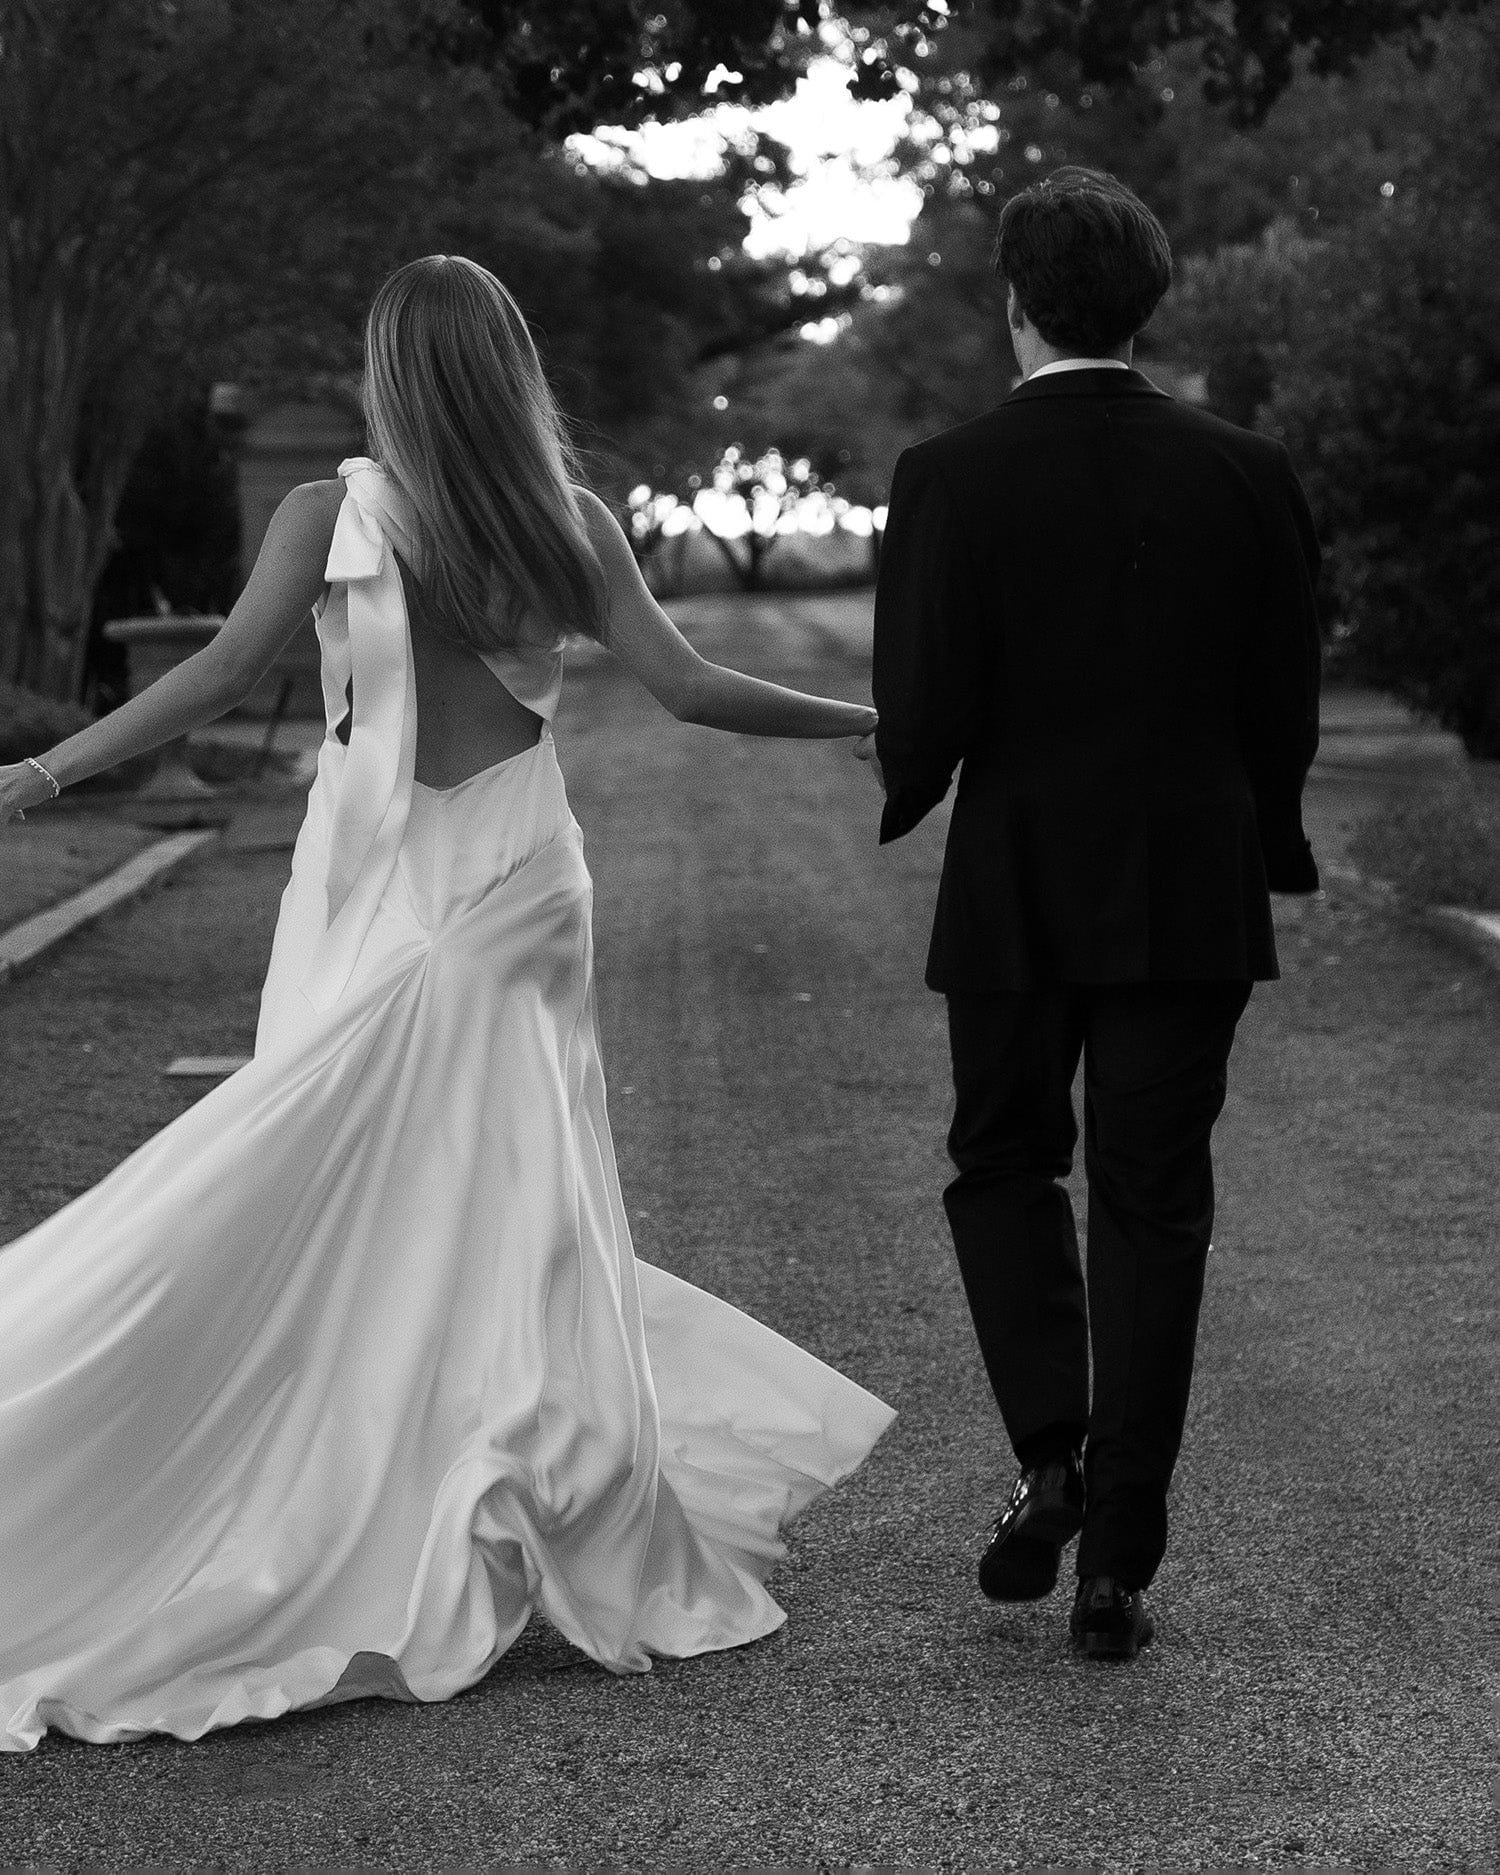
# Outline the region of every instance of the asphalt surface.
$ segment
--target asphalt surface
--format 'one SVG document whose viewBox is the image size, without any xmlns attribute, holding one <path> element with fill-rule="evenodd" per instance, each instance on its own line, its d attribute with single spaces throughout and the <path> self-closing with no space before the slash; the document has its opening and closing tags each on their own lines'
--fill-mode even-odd
<svg viewBox="0 0 1500 1875">
<path fill-rule="evenodd" d="M 1013 1471 L 976 1355 L 939 1207 L 948 1093 L 941 1004 L 919 985 L 942 823 L 878 851 L 874 787 L 843 745 L 764 743 L 675 726 L 605 660 L 573 672 L 557 739 L 595 877 L 600 1006 L 617 1149 L 639 1253 L 729 1298 L 857 1376 L 901 1413 L 865 1470 L 808 1514 L 773 1585 L 791 1620 L 771 1641 L 617 1681 L 536 1625 L 480 1686 L 443 1707 L 361 1702 L 210 1737 L 100 1749 L 51 1736 L 35 1754 L 0 1758 L 0 1867 L 434 1868 L 497 1865 L 1194 1869 L 1223 1867 L 1477 1869 L 1493 1866 L 1496 1498 L 1496 1221 L 1500 1208 L 1500 976 L 1348 886 L 1279 909 L 1285 979 L 1257 992 L 1241 1030 L 1218 1145 L 1220 1203 L 1190 1427 L 1174 1490 L 1172 1544 L 1154 1594 L 1159 1641 L 1128 1669 L 1075 1662 L 1066 1648 L 1067 1595 L 1008 1611 L 984 1603 L 972 1576 L 981 1539 Z M 174 1055 L 247 1051 L 286 852 L 219 852 L 0 992 L 0 1237 L 10 1237 L 98 1177 L 193 1097 L 160 1071 Z M 741 666 L 852 697 L 868 694 L 862 641 L 848 614 L 700 613 L 700 643 Z"/>
</svg>

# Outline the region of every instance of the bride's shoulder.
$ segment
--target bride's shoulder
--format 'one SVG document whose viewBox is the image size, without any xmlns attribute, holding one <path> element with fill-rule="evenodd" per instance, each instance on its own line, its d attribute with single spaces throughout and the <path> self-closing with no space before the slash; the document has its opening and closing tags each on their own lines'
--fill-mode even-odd
<svg viewBox="0 0 1500 1875">
<path fill-rule="evenodd" d="M 577 512 L 583 516 L 583 522 L 595 547 L 601 547 L 616 534 L 622 534 L 621 523 L 605 499 L 579 482 L 574 482 L 574 496 L 577 502 Z"/>
<path fill-rule="evenodd" d="M 284 497 L 276 510 L 276 518 L 285 526 L 299 531 L 321 528 L 324 524 L 331 531 L 343 502 L 345 490 L 343 480 L 336 479 L 313 481 L 294 486 Z"/>
<path fill-rule="evenodd" d="M 326 518 L 331 522 L 336 518 L 345 496 L 345 484 L 341 477 L 312 481 L 295 486 L 284 499 L 282 506 L 289 512 L 289 516 L 309 522 Z"/>
<path fill-rule="evenodd" d="M 256 565 L 277 563 L 288 570 L 293 578 L 300 578 L 304 570 L 310 580 L 315 571 L 320 581 L 329 554 L 343 497 L 341 480 L 303 483 L 291 489 L 278 505 L 268 525 Z"/>
<path fill-rule="evenodd" d="M 287 545 L 301 543 L 314 548 L 321 542 L 325 555 L 332 537 L 345 493 L 342 479 L 305 482 L 291 489 L 277 508 L 273 524 Z"/>
<path fill-rule="evenodd" d="M 630 551 L 622 526 L 615 512 L 603 498 L 581 484 L 574 484 L 573 490 L 581 516 L 595 552 L 605 561 L 623 547 L 628 555 Z"/>
</svg>

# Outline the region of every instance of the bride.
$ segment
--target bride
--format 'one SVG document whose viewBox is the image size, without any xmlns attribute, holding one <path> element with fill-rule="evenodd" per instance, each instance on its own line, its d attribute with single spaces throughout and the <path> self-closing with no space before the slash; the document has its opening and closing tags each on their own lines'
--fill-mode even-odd
<svg viewBox="0 0 1500 1875">
<path fill-rule="evenodd" d="M 32 761 L 0 770 L 0 819 L 22 815 L 73 783 L 215 718 L 244 697 L 314 608 L 328 725 L 273 945 L 253 1060 L 61 1212 L 0 1253 L 0 1749 L 29 1750 L 50 1725 L 96 1743 L 206 1730 L 364 1694 L 439 1701 L 480 1679 L 537 1613 L 613 1672 L 755 1640 L 785 1619 L 764 1586 L 790 1519 L 862 1461 L 893 1416 L 875 1397 L 732 1307 L 634 1258 L 613 1158 L 593 1005 L 589 877 L 552 744 L 568 633 L 600 639 L 679 720 L 770 737 L 838 737 L 870 732 L 871 708 L 806 695 L 704 662 L 655 605 L 605 504 L 570 482 L 564 433 L 521 314 L 498 280 L 469 260 L 435 255 L 400 269 L 369 313 L 364 399 L 374 460 L 345 461 L 338 480 L 296 488 L 279 507 L 245 591 L 214 642 L 118 711 Z"/>
</svg>

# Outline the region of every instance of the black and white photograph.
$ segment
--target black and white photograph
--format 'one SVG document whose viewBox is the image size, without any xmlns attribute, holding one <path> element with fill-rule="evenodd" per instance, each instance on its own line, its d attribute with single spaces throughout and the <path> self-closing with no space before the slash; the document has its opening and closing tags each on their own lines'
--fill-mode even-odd
<svg viewBox="0 0 1500 1875">
<path fill-rule="evenodd" d="M 1500 0 L 0 0 L 0 1873 L 239 1870 L 1083 1871 L 1494 1869 L 1500 1833 Z"/>
</svg>

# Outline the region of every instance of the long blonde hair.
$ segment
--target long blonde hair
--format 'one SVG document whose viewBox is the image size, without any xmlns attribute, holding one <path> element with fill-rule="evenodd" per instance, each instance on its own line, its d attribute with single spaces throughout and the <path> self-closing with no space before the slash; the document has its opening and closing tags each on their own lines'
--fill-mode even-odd
<svg viewBox="0 0 1500 1875">
<path fill-rule="evenodd" d="M 368 316 L 362 397 L 372 451 L 407 502 L 421 565 L 413 570 L 440 626 L 477 650 L 493 650 L 533 637 L 577 630 L 601 640 L 606 630 L 605 582 L 572 485 L 573 460 L 569 440 L 523 315 L 505 287 L 488 270 L 461 256 L 431 255 L 402 266 L 379 289 Z"/>
</svg>

